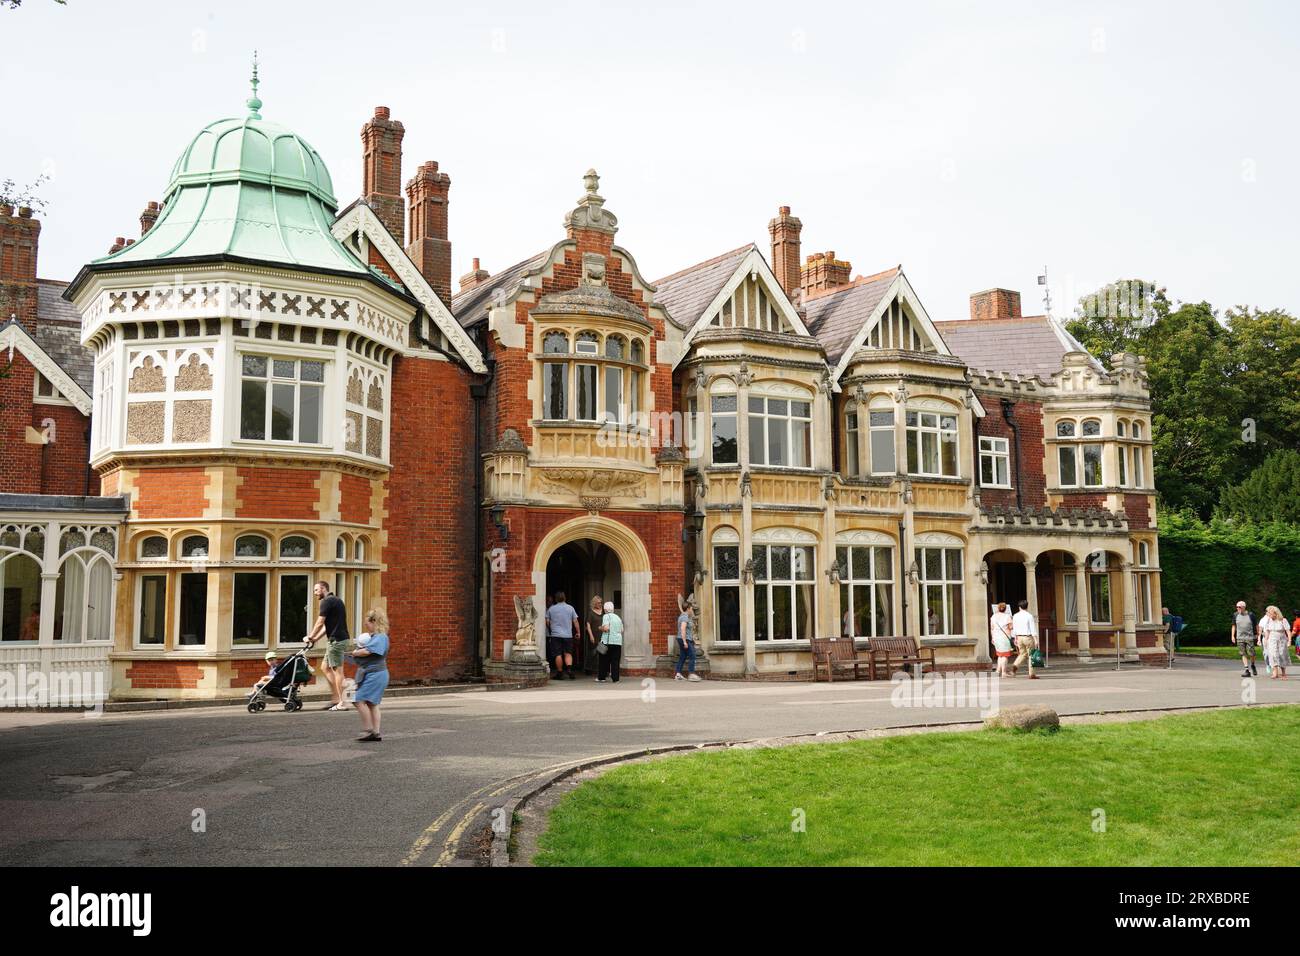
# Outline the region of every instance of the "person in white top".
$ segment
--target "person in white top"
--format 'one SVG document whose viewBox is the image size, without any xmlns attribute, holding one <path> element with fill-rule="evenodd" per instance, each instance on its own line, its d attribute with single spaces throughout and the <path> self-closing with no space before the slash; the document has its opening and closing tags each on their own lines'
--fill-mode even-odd
<svg viewBox="0 0 1300 956">
<path fill-rule="evenodd" d="M 993 644 L 997 662 L 997 674 L 1001 677 L 1009 676 L 1007 669 L 1012 653 L 1012 636 L 1013 616 L 1008 609 L 1006 602 L 999 602 L 989 622 L 989 632 Z"/>
<path fill-rule="evenodd" d="M 1289 665 L 1289 644 L 1290 626 L 1277 606 L 1269 606 L 1263 619 L 1259 621 L 1258 630 L 1262 638 L 1267 664 L 1270 670 L 1270 676 L 1274 679 L 1287 679 L 1286 669 Z"/>
<path fill-rule="evenodd" d="M 1021 600 L 1018 605 L 1018 609 L 1012 619 L 1012 631 L 1019 653 L 1011 668 L 1014 677 L 1022 660 L 1028 662 L 1030 679 L 1038 679 L 1034 673 L 1031 653 L 1037 646 L 1037 628 L 1033 615 L 1027 610 L 1028 604 L 1027 600 Z"/>
</svg>

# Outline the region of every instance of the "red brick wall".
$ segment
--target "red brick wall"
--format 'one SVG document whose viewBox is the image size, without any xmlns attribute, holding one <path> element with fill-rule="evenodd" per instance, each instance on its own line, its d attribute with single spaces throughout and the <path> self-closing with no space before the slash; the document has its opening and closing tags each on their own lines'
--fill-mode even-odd
<svg viewBox="0 0 1300 956">
<path fill-rule="evenodd" d="M 340 516 L 342 521 L 352 523 L 370 524 L 371 517 L 372 486 L 370 480 L 359 476 L 341 475 L 341 493 Z"/>
<path fill-rule="evenodd" d="M 370 265 L 374 266 L 384 273 L 396 282 L 402 282 L 394 269 L 372 243 L 369 247 L 368 260 Z"/>
<path fill-rule="evenodd" d="M 475 569 L 473 485 L 474 481 L 473 400 L 469 391 L 472 374 L 446 361 L 398 357 L 393 372 L 391 459 L 393 470 L 386 480 L 387 544 L 381 557 L 387 568 L 381 578 L 392 629 L 391 674 L 396 679 L 455 677 L 471 669 L 476 628 L 473 618 Z"/>
<path fill-rule="evenodd" d="M 1005 289 L 994 289 L 970 295 L 970 319 L 975 320 L 984 320 L 1008 318 L 1017 318 L 1021 316 L 1021 297 L 1019 292 Z"/>
<path fill-rule="evenodd" d="M 980 488 L 981 502 L 987 506 L 1013 507 L 1016 503 L 1015 484 L 1019 485 L 1023 507 L 1040 508 L 1046 505 L 1046 481 L 1044 471 L 1044 443 L 1042 405 L 1038 402 L 1019 400 L 1015 402 L 1012 413 L 1019 435 L 1020 454 L 1017 464 L 1015 452 L 1015 441 L 1010 427 L 1003 416 L 1000 395 L 983 392 L 978 395 L 987 412 L 985 419 L 976 419 L 976 436 L 1007 438 L 1012 457 L 1011 472 L 1012 490 Z M 978 477 L 978 440 L 973 450 L 976 472 Z"/>
<path fill-rule="evenodd" d="M 1093 508 L 1098 509 L 1104 509 L 1106 505 L 1106 496 L 1100 494 L 1066 493 L 1061 496 L 1061 506 L 1066 508 L 1081 509 Z"/>
<path fill-rule="evenodd" d="M 266 518 L 280 520 L 312 520 L 319 517 L 320 492 L 316 483 L 320 477 L 320 471 L 312 469 L 265 468 L 250 467 L 236 469 L 241 482 L 237 493 L 241 504 L 236 513 L 240 518 Z"/>
<path fill-rule="evenodd" d="M 32 426 L 42 431 L 44 419 L 52 419 L 54 423 L 54 440 L 44 448 L 44 458 L 40 477 L 41 493 L 67 495 L 97 495 L 99 491 L 99 479 L 91 473 L 87 484 L 89 452 L 89 419 L 73 406 L 32 404 Z"/>
<path fill-rule="evenodd" d="M 515 596 L 534 597 L 532 571 L 537 560 L 537 546 L 555 526 L 587 513 L 578 509 L 507 508 L 506 517 L 510 531 L 509 541 L 502 542 L 491 521 L 486 522 L 488 548 L 503 547 L 507 553 L 507 573 L 493 577 L 492 657 L 502 659 L 504 641 L 514 639 L 517 622 L 513 601 Z M 623 524 L 640 538 L 651 560 L 650 635 L 652 650 L 658 654 L 667 653 L 668 637 L 673 633 L 677 614 L 677 594 L 686 593 L 684 562 L 681 540 L 682 516 L 680 512 L 628 511 L 602 512 L 602 516 Z"/>
<path fill-rule="evenodd" d="M 132 500 L 133 509 L 138 519 L 185 518 L 199 518 L 208 505 L 207 494 L 209 479 L 202 467 L 174 468 L 142 470 L 135 478 Z"/>
<path fill-rule="evenodd" d="M 32 422 L 33 392 L 35 370 L 21 353 L 15 352 L 12 368 L 8 377 L 0 380 L 0 492 L 33 494 L 41 492 L 42 446 L 25 443 L 26 428 Z M 7 361 L 3 355 L 0 360 Z"/>
<path fill-rule="evenodd" d="M 203 675 L 202 667 L 196 662 L 172 662 L 152 660 L 148 661 L 132 661 L 125 672 L 132 688 L 139 689 L 149 688 L 164 689 L 195 689 Z"/>
<path fill-rule="evenodd" d="M 1127 494 L 1123 498 L 1123 505 L 1130 529 L 1142 529 L 1150 527 L 1149 495 Z"/>
</svg>

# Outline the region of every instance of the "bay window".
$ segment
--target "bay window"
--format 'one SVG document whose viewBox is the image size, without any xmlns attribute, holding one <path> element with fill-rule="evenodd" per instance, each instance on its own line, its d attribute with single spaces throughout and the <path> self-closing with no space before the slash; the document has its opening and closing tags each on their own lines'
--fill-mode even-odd
<svg viewBox="0 0 1300 956">
<path fill-rule="evenodd" d="M 840 583 L 841 634 L 847 637 L 884 637 L 893 635 L 893 564 L 891 547 L 859 545 L 844 545 L 836 547 L 836 560 Z"/>
<path fill-rule="evenodd" d="M 741 638 L 740 626 L 741 582 L 738 544 L 714 545 L 713 552 L 713 574 L 716 641 L 739 642 Z"/>
<path fill-rule="evenodd" d="M 749 464 L 808 468 L 811 463 L 811 402 L 751 395 L 748 402 Z"/>
<path fill-rule="evenodd" d="M 895 449 L 894 414 L 893 410 L 869 411 L 870 451 L 870 470 L 873 475 L 894 475 L 897 469 Z"/>
<path fill-rule="evenodd" d="M 321 361 L 275 358 L 268 356 L 244 354 L 241 359 L 240 439 L 295 442 L 317 444 L 322 441 L 322 419 L 325 363 Z"/>
<path fill-rule="evenodd" d="M 908 411 L 906 415 L 908 472 L 912 475 L 958 477 L 957 419 L 955 415 L 926 412 Z"/>
<path fill-rule="evenodd" d="M 714 464 L 738 464 L 737 427 L 737 397 L 733 395 L 714 395 L 711 399 L 712 445 L 712 460 Z"/>
<path fill-rule="evenodd" d="M 922 634 L 928 636 L 951 636 L 964 634 L 962 565 L 963 561 L 963 549 L 944 547 L 917 547 L 915 559 L 919 574 L 921 621 Z"/>
<path fill-rule="evenodd" d="M 753 549 L 755 614 L 755 641 L 807 640 L 815 635 L 815 588 L 813 548 L 809 546 L 755 545 Z"/>
</svg>

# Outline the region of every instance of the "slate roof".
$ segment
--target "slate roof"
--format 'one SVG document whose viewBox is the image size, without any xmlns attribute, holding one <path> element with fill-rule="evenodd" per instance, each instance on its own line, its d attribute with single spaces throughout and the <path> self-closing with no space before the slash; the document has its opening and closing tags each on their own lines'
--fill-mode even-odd
<svg viewBox="0 0 1300 956">
<path fill-rule="evenodd" d="M 94 371 L 94 356 L 80 344 L 81 318 L 73 304 L 62 297 L 68 283 L 56 280 L 38 279 L 37 320 L 36 329 L 32 336 L 37 343 L 88 395 L 92 394 Z"/>
<path fill-rule="evenodd" d="M 968 367 L 977 371 L 1001 372 L 1048 378 L 1061 369 L 1063 356 L 1069 351 L 1087 351 L 1060 324 L 1046 315 L 1013 318 L 945 321 L 935 323 L 950 350 L 965 361 Z M 1094 357 L 1093 364 L 1100 371 L 1105 371 Z"/>
<path fill-rule="evenodd" d="M 742 259 L 758 247 L 750 243 L 652 282 L 655 291 L 655 302 L 664 308 L 672 322 L 684 331 L 692 328 L 732 275 Z"/>
<path fill-rule="evenodd" d="M 860 277 L 850 286 L 805 300 L 806 324 L 810 332 L 824 346 L 829 363 L 833 366 L 837 365 L 901 271 L 899 266 L 871 276 Z"/>
<path fill-rule="evenodd" d="M 530 272 L 541 265 L 551 252 L 547 249 L 500 272 L 472 289 L 453 295 L 450 306 L 451 312 L 463 327 L 468 327 L 485 319 L 492 304 L 494 291 L 500 289 L 508 299 L 522 279 Z"/>
</svg>

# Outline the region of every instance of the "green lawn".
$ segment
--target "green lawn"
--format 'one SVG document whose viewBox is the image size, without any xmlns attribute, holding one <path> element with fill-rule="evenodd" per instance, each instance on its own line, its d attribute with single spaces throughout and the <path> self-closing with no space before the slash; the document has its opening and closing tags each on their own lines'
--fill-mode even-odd
<svg viewBox="0 0 1300 956">
<path fill-rule="evenodd" d="M 709 752 L 620 767 L 574 790 L 555 807 L 535 861 L 540 865 L 646 866 L 889 865 L 1296 865 L 1300 849 L 1300 707 L 1268 707 L 1118 724 L 1063 727 L 1057 734 L 1000 731 L 930 734 L 774 749 Z M 1097 809 L 1105 812 L 1104 833 L 1093 826 Z M 806 832 L 792 831 L 801 810 Z"/>
</svg>

